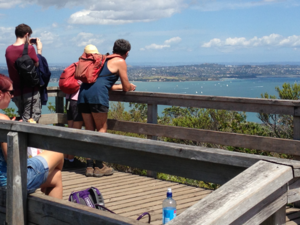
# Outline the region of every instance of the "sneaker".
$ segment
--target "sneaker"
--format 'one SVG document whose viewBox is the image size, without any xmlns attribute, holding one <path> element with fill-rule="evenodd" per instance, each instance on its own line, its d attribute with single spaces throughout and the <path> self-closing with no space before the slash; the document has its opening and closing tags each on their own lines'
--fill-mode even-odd
<svg viewBox="0 0 300 225">
<path fill-rule="evenodd" d="M 103 168 L 100 169 L 99 167 L 95 167 L 94 170 L 94 177 L 99 177 L 111 175 L 114 173 L 114 169 L 103 164 Z"/>
<path fill-rule="evenodd" d="M 87 167 L 86 170 L 86 177 L 92 177 L 94 173 L 94 168 L 90 167 Z"/>
</svg>

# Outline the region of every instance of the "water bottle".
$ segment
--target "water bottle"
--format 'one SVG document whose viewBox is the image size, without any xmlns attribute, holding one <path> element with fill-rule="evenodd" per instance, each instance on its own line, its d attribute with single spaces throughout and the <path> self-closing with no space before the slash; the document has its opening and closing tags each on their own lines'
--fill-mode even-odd
<svg viewBox="0 0 300 225">
<path fill-rule="evenodd" d="M 162 224 L 165 224 L 176 217 L 176 202 L 172 197 L 172 192 L 171 188 L 168 188 L 167 194 L 167 198 L 163 201 L 162 208 L 163 208 L 162 217 Z"/>
</svg>

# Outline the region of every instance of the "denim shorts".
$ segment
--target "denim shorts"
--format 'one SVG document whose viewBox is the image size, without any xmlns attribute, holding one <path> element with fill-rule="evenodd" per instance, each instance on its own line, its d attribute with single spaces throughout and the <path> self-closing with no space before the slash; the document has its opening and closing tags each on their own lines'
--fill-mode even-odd
<svg viewBox="0 0 300 225">
<path fill-rule="evenodd" d="M 28 194 L 35 192 L 35 190 L 39 188 L 47 179 L 49 172 L 49 170 L 47 162 L 43 157 L 39 156 L 35 156 L 35 157 L 28 159 L 27 160 L 27 188 Z"/>
</svg>

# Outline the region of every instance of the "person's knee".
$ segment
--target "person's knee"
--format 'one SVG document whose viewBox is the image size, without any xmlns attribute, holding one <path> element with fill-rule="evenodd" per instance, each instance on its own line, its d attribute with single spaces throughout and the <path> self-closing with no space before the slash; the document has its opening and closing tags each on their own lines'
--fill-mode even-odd
<svg viewBox="0 0 300 225">
<path fill-rule="evenodd" d="M 51 183 L 54 183 L 54 186 L 61 186 L 62 184 L 62 174 L 61 170 L 57 169 L 56 168 L 53 172 L 54 175 L 53 175 Z"/>
</svg>

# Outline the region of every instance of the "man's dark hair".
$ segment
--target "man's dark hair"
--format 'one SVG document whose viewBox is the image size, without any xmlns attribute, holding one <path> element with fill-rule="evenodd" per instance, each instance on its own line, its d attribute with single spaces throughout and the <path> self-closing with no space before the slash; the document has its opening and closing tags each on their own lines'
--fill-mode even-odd
<svg viewBox="0 0 300 225">
<path fill-rule="evenodd" d="M 119 39 L 115 41 L 113 48 L 113 53 L 116 54 L 124 55 L 125 54 L 129 51 L 131 50 L 131 46 L 129 42 L 129 41 L 123 39 Z"/>
<path fill-rule="evenodd" d="M 19 25 L 15 28 L 15 34 L 17 38 L 22 38 L 27 34 L 25 33 L 29 33 L 30 36 L 32 34 L 32 30 L 28 25 L 24 24 L 21 24 Z"/>
</svg>

